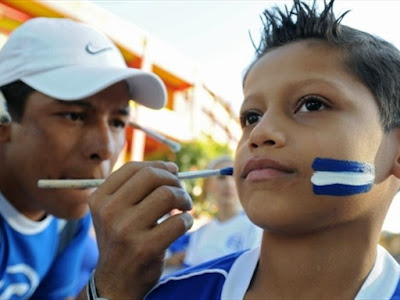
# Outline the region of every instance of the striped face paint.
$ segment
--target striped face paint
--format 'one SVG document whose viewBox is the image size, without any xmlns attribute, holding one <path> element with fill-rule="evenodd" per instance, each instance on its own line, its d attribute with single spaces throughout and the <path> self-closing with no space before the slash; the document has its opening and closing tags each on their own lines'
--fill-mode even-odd
<svg viewBox="0 0 400 300">
<path fill-rule="evenodd" d="M 316 158 L 311 166 L 315 172 L 311 178 L 314 193 L 318 195 L 346 196 L 368 192 L 372 187 L 375 177 L 375 169 L 372 164 L 354 161 L 349 161 L 326 158 Z"/>
</svg>

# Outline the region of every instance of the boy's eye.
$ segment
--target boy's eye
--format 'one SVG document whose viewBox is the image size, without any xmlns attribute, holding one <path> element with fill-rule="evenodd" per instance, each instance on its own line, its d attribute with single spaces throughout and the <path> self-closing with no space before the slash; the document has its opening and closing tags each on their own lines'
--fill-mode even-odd
<svg viewBox="0 0 400 300">
<path fill-rule="evenodd" d="M 242 128 L 246 127 L 258 122 L 261 119 L 262 115 L 258 112 L 252 111 L 248 111 L 241 114 L 240 121 Z"/>
<path fill-rule="evenodd" d="M 318 97 L 314 96 L 306 96 L 305 98 L 301 99 L 301 100 L 295 112 L 306 112 L 322 110 L 327 108 L 327 105 L 324 103 L 325 102 Z"/>
</svg>

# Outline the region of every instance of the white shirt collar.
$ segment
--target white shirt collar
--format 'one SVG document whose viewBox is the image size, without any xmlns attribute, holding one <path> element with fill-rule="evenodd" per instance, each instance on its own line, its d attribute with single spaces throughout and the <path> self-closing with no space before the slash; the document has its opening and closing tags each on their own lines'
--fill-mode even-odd
<svg viewBox="0 0 400 300">
<path fill-rule="evenodd" d="M 29 235 L 33 235 L 38 233 L 44 230 L 49 225 L 53 218 L 53 217 L 49 215 L 42 220 L 37 222 L 30 219 L 26 217 L 22 214 L 17 211 L 5 198 L 0 191 L 0 213 L 9 225 L 16 231 L 22 234 Z"/>
<path fill-rule="evenodd" d="M 373 268 L 355 298 L 355 300 L 368 299 L 378 299 L 382 300 L 386 299 L 390 299 L 394 292 L 400 279 L 400 266 L 388 252 L 382 247 L 378 245 L 376 261 Z M 258 262 L 260 254 L 260 247 L 258 247 L 242 254 L 234 263 L 228 275 L 222 290 L 221 299 L 243 299 L 248 288 Z"/>
</svg>

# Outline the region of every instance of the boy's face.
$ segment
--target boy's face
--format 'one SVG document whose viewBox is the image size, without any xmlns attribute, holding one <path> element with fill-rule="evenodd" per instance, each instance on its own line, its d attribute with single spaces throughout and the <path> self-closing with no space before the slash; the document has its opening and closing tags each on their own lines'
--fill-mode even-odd
<svg viewBox="0 0 400 300">
<path fill-rule="evenodd" d="M 309 40 L 289 44 L 271 51 L 258 60 L 249 72 L 244 84 L 244 101 L 240 113 L 243 130 L 243 134 L 237 148 L 235 166 L 235 177 L 242 205 L 252 221 L 264 228 L 290 233 L 316 230 L 358 219 L 371 223 L 369 217 L 380 222 L 384 217 L 385 210 L 394 192 L 393 181 L 386 180 L 391 174 L 392 165 L 396 158 L 397 145 L 394 141 L 393 132 L 384 133 L 380 122 L 378 107 L 370 90 L 355 76 L 347 70 L 337 50 L 329 47 L 323 41 Z M 375 184 L 370 192 L 346 196 L 314 195 L 311 179 L 313 173 L 312 164 L 316 157 L 350 161 L 357 161 L 375 165 L 376 171 Z"/>
<path fill-rule="evenodd" d="M 128 106 L 129 96 L 126 82 L 120 82 L 90 97 L 77 101 L 58 101 L 36 91 L 28 97 L 24 115 L 20 123 L 12 123 L 9 142 L 2 145 L 5 154 L 3 163 L 5 167 L 1 176 L 2 191 L 11 202 L 22 212 L 34 219 L 45 212 L 64 218 L 75 218 L 83 216 L 88 211 L 87 200 L 93 189 L 37 189 L 37 180 L 42 179 L 68 179 L 91 178 L 104 178 L 109 175 L 125 142 L 125 127 L 128 117 Z"/>
</svg>

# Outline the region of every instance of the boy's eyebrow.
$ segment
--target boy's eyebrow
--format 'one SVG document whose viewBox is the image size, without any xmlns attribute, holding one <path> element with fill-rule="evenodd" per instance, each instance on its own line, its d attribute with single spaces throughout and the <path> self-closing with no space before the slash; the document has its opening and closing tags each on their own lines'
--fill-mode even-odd
<svg viewBox="0 0 400 300">
<path fill-rule="evenodd" d="M 312 84 L 322 84 L 331 86 L 336 89 L 339 90 L 343 90 L 347 87 L 344 86 L 340 83 L 335 81 L 329 80 L 327 80 L 323 78 L 309 78 L 305 79 L 302 79 L 298 81 L 295 81 L 286 83 L 287 86 L 296 87 L 300 86 L 300 87 Z M 242 103 L 244 103 L 251 100 L 253 98 L 250 94 L 250 96 L 243 99 Z"/>
<path fill-rule="evenodd" d="M 335 81 L 329 80 L 327 80 L 323 78 L 310 78 L 308 79 L 304 79 L 298 82 L 295 82 L 296 85 L 305 85 L 317 83 L 318 84 L 323 84 L 332 86 L 337 89 L 342 89 L 345 87 L 339 83 Z"/>
<path fill-rule="evenodd" d="M 68 101 L 57 100 L 57 102 L 63 105 L 70 106 L 79 106 L 84 107 L 89 109 L 95 107 L 90 102 L 82 100 Z M 117 114 L 119 114 L 124 116 L 128 116 L 130 111 L 129 106 L 130 105 L 126 105 L 126 106 L 118 108 L 115 112 Z"/>
<path fill-rule="evenodd" d="M 313 84 L 322 84 L 326 86 L 328 85 L 335 89 L 337 92 L 341 92 L 346 90 L 346 87 L 341 84 L 340 82 L 329 80 L 322 78 L 305 78 L 307 79 L 302 79 L 298 81 L 288 82 L 287 85 L 293 88 L 296 88 Z M 246 103 L 251 101 L 258 96 L 254 95 L 248 95 L 250 96 L 244 98 L 241 105 L 241 108 L 245 107 Z M 348 98 L 344 97 L 343 99 L 344 101 Z"/>
</svg>

